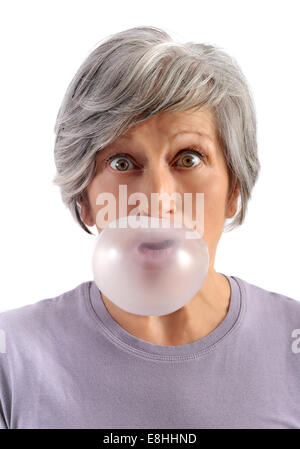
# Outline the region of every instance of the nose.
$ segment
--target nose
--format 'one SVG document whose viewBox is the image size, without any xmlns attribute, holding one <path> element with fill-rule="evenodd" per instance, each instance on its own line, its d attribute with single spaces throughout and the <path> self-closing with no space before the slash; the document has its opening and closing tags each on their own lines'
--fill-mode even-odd
<svg viewBox="0 0 300 449">
<path fill-rule="evenodd" d="M 174 194 L 176 191 L 176 183 L 171 173 L 168 165 L 162 163 L 158 168 L 158 164 L 155 165 L 157 166 L 149 168 L 144 172 L 144 176 L 142 178 L 142 185 L 141 191 L 147 196 L 148 206 L 148 211 L 141 205 L 140 211 L 141 215 L 150 216 L 154 216 L 158 218 L 169 217 L 173 217 L 176 212 L 176 202 Z"/>
</svg>

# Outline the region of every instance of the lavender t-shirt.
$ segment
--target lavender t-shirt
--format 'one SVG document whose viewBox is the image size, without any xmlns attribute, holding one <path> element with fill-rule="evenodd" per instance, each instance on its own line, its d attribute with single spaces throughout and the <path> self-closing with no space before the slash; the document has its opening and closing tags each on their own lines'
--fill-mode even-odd
<svg viewBox="0 0 300 449">
<path fill-rule="evenodd" d="M 0 359 L 0 428 L 74 428 L 131 429 L 144 428 L 148 429 L 253 428 L 300 428 L 300 302 L 278 293 L 268 291 L 234 276 L 226 276 L 231 285 L 231 298 L 228 312 L 224 320 L 208 335 L 192 343 L 179 346 L 164 346 L 153 344 L 130 334 L 113 319 L 104 305 L 101 294 L 94 281 L 87 281 L 60 295 L 18 308 L 0 313 L 1 346 Z"/>
</svg>

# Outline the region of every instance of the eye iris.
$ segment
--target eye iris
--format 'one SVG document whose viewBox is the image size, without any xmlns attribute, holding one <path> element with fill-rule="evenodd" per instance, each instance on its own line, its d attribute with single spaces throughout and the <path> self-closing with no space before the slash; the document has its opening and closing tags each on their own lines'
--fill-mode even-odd
<svg viewBox="0 0 300 449">
<path fill-rule="evenodd" d="M 128 169 L 128 161 L 127 163 L 126 159 L 119 159 L 116 163 L 116 167 L 122 171 L 126 170 L 127 167 Z"/>
<path fill-rule="evenodd" d="M 182 160 L 184 165 L 189 166 L 193 163 L 193 157 L 191 156 L 184 156 Z M 186 159 L 187 163 L 187 164 L 184 162 Z"/>
</svg>

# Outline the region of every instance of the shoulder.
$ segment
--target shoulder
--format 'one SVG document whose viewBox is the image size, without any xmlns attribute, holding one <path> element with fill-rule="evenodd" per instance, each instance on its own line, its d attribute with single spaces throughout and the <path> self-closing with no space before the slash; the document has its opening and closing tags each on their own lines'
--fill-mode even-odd
<svg viewBox="0 0 300 449">
<path fill-rule="evenodd" d="M 270 290 L 254 284 L 238 277 L 234 276 L 240 287 L 242 295 L 245 299 L 248 312 L 254 314 L 263 313 L 265 321 L 282 322 L 286 322 L 290 325 L 297 325 L 300 329 L 300 298 L 298 299 L 288 296 L 283 293 Z"/>
<path fill-rule="evenodd" d="M 269 353 L 272 347 L 273 349 L 274 360 L 280 361 L 279 355 L 281 352 L 284 365 L 289 361 L 291 365 L 290 373 L 294 373 L 298 380 L 300 373 L 300 367 L 298 358 L 295 354 L 300 356 L 300 301 L 282 293 L 266 289 L 262 287 L 246 281 L 233 275 L 239 285 L 244 304 L 245 315 L 243 321 L 247 336 L 252 341 L 253 346 L 258 344 L 260 352 L 264 346 Z"/>
<path fill-rule="evenodd" d="M 72 316 L 72 313 L 84 296 L 90 281 L 79 284 L 74 288 L 59 294 L 53 297 L 42 299 L 34 303 L 0 312 L 0 332 L 3 340 L 6 336 L 10 336 L 11 344 L 13 339 L 18 340 L 18 342 L 27 340 L 36 336 L 41 337 L 46 333 L 48 328 L 53 327 L 60 321 L 63 321 Z"/>
</svg>

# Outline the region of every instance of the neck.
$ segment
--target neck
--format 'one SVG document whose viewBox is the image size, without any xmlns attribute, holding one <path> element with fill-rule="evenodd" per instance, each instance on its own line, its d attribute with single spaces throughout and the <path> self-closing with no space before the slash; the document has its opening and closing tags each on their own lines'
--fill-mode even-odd
<svg viewBox="0 0 300 449">
<path fill-rule="evenodd" d="M 227 314 L 229 308 L 230 298 L 230 285 L 227 278 L 210 267 L 204 282 L 199 290 L 191 300 L 178 310 L 170 314 L 161 316 L 146 316 L 133 314 L 125 311 L 114 304 L 101 292 L 104 303 L 109 313 L 117 323 L 129 333 L 141 339 L 157 345 L 177 346 L 191 343 L 204 337 L 210 333 L 223 321 Z"/>
</svg>

